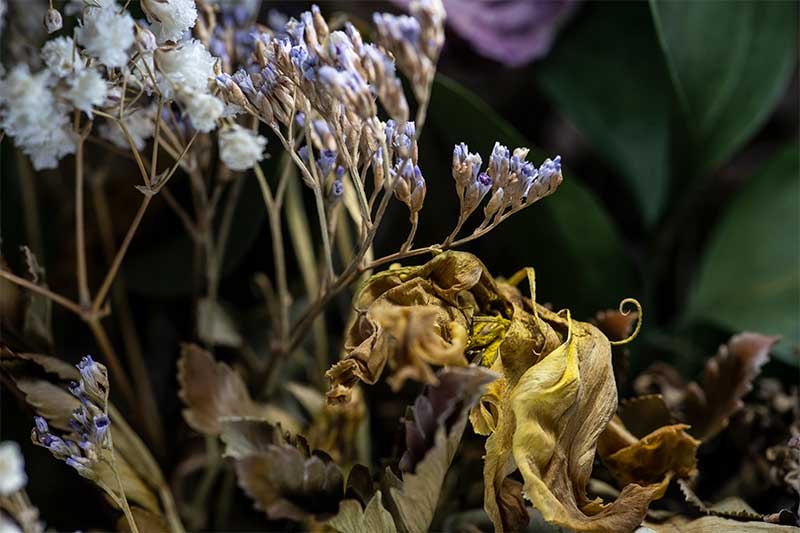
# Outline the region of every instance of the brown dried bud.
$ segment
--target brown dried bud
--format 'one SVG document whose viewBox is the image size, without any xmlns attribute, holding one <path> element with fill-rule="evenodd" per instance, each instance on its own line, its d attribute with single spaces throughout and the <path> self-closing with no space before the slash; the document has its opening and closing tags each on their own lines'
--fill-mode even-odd
<svg viewBox="0 0 800 533">
<path fill-rule="evenodd" d="M 503 207 L 505 194 L 502 188 L 498 188 L 493 194 L 491 198 L 484 208 L 484 215 L 487 220 L 496 214 L 500 208 Z"/>
</svg>

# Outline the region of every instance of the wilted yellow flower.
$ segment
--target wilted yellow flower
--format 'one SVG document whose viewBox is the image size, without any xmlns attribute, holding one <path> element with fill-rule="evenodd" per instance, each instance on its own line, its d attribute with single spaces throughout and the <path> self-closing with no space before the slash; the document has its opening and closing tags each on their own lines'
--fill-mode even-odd
<svg viewBox="0 0 800 533">
<path fill-rule="evenodd" d="M 487 437 L 484 471 L 485 508 L 498 531 L 522 528 L 529 521 L 523 497 L 531 501 L 548 521 L 579 531 L 615 532 L 632 530 L 642 522 L 650 501 L 662 496 L 672 475 L 688 475 L 694 468 L 695 441 L 683 432 L 684 426 L 668 426 L 638 441 L 635 437 L 608 446 L 606 461 L 623 482 L 628 482 L 615 502 L 607 503 L 585 495 L 599 440 L 617 410 L 617 394 L 612 365 L 611 342 L 593 325 L 571 319 L 569 311 L 554 312 L 536 303 L 533 269 L 522 270 L 507 282 L 495 281 L 478 259 L 468 253 L 446 252 L 419 267 L 397 268 L 375 275 L 366 282 L 355 298 L 356 319 L 349 330 L 344 358 L 327 373 L 332 382 L 329 402 L 343 398 L 358 380 L 374 384 L 388 361 L 392 374 L 388 381 L 397 389 L 407 377 L 428 383 L 434 378 L 429 365 L 466 365 L 469 361 L 483 364 L 502 377 L 490 384 L 469 417 L 476 432 Z M 531 298 L 525 297 L 516 286 L 525 279 L 530 284 Z M 508 477 L 518 469 L 523 477 L 523 485 Z M 671 462 L 669 454 L 679 450 L 680 456 Z"/>
</svg>

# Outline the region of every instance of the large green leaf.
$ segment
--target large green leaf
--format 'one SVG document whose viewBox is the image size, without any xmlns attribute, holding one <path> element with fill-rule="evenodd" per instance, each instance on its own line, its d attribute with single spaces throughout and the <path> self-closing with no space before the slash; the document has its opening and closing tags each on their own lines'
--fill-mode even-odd
<svg viewBox="0 0 800 533">
<path fill-rule="evenodd" d="M 670 164 L 670 119 L 672 112 L 672 96 L 668 74 L 647 7 L 639 3 L 598 2 L 587 6 L 579 19 L 561 36 L 555 49 L 536 69 L 536 76 L 540 86 L 557 107 L 588 139 L 598 155 L 606 159 L 625 179 L 646 223 L 650 224 L 656 220 L 664 208 L 669 190 Z"/>
<path fill-rule="evenodd" d="M 800 218 L 800 180 L 798 176 L 799 157 L 796 142 L 780 152 L 758 175 L 752 178 L 738 194 L 716 229 L 703 261 L 698 281 L 689 306 L 689 318 L 693 320 L 708 320 L 734 331 L 748 330 L 783 336 L 781 341 L 774 350 L 787 361 L 798 363 L 797 352 L 800 342 L 800 238 L 797 231 Z"/>
<path fill-rule="evenodd" d="M 661 45 L 665 55 L 677 94 L 686 114 L 695 147 L 695 164 L 699 173 L 711 170 L 729 157 L 759 129 L 782 95 L 795 66 L 797 34 L 797 4 L 793 2 L 772 2 L 750 1 L 726 2 L 700 1 L 695 2 L 651 0 L 650 5 Z"/>
<path fill-rule="evenodd" d="M 525 266 L 535 266 L 539 282 L 537 286 L 538 296 L 560 307 L 571 307 L 580 317 L 615 304 L 624 296 L 635 295 L 636 277 L 632 264 L 613 222 L 597 199 L 568 169 L 567 160 L 564 182 L 555 194 L 514 216 L 489 236 L 479 240 L 471 249 L 492 263 L 498 274 L 508 275 Z M 471 150 L 481 152 L 486 160 L 494 142 L 498 141 L 511 147 L 532 145 L 523 136 L 476 95 L 448 78 L 439 75 L 434 87 L 429 117 L 442 151 L 461 141 L 468 143 Z M 540 149 L 533 148 L 529 159 L 539 162 L 546 157 Z M 440 225 L 448 224 L 440 213 Z M 449 164 L 450 151 L 446 155 Z"/>
</svg>

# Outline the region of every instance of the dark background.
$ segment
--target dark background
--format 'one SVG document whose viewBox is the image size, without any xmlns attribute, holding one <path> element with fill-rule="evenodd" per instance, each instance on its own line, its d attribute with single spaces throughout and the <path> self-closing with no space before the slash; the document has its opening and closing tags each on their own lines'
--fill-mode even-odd
<svg viewBox="0 0 800 533">
<path fill-rule="evenodd" d="M 566 182 L 556 194 L 529 208 L 466 249 L 478 255 L 497 276 L 509 276 L 524 266 L 536 267 L 538 298 L 585 320 L 631 296 L 641 300 L 645 314 L 643 333 L 631 347 L 631 375 L 658 360 L 673 363 L 688 378 L 696 377 L 706 358 L 735 331 L 753 330 L 784 337 L 764 372 L 797 384 L 800 335 L 800 190 L 798 186 L 798 142 L 797 3 L 702 2 L 687 11 L 683 3 L 583 2 L 561 28 L 549 53 L 528 65 L 514 69 L 478 55 L 466 39 L 449 30 L 433 95 L 428 121 L 420 142 L 421 167 L 429 187 L 416 244 L 440 243 L 456 222 L 458 206 L 449 169 L 453 143 L 464 141 L 487 160 L 494 140 L 513 146 L 530 146 L 533 162 L 561 154 Z M 179 343 L 195 339 L 193 301 L 198 288 L 191 273 L 192 248 L 172 213 L 157 199 L 132 244 L 123 275 L 170 446 L 160 458 L 167 476 L 187 448 L 202 446 L 182 422 L 174 375 Z M 0 224 L 3 257 L 16 273 L 23 269 L 19 246 L 30 241 L 21 189 L 29 179 L 35 188 L 40 243 L 33 243 L 52 289 L 75 298 L 72 165 L 34 175 L 7 137 L 1 145 Z M 30 478 L 29 493 L 50 525 L 59 531 L 108 526 L 113 516 L 94 489 L 29 441 L 32 412 L 3 391 L 1 434 L 22 444 Z M 251 278 L 256 271 L 272 275 L 269 234 L 255 180 L 248 175 L 219 293 L 256 346 L 266 346 L 267 326 L 258 320 L 262 303 Z M 53 310 L 54 354 L 72 362 L 97 348 L 80 320 L 56 306 Z M 109 181 L 118 243 L 139 203 L 134 166 L 122 161 Z M 394 205 L 376 240 L 376 257 L 396 250 L 407 236 L 405 208 Z M 320 3 L 324 14 L 340 9 L 366 21 L 374 10 L 398 10 L 384 2 Z M 105 271 L 104 255 L 88 211 L 90 281 L 95 288 Z M 334 301 L 325 317 L 334 347 L 350 308 L 347 294 Z M 33 50 L 35 37 L 24 43 L 7 20 L 3 46 Z M 294 14 L 307 7 L 305 2 L 277 2 L 275 7 Z M 6 330 L 2 339 L 20 349 L 37 350 Z M 188 198 L 187 180 L 176 179 L 171 186 L 177 198 Z M 312 370 L 300 366 L 286 370 L 294 379 L 306 379 Z M 27 9 L 29 2 L 11 2 L 14 17 Z M 272 140 L 269 149 L 276 162 L 280 144 Z M 290 281 L 297 295 L 303 287 L 298 276 Z M 113 340 L 119 343 L 119 332 L 109 318 Z M 389 394 L 377 386 L 374 395 Z"/>
</svg>

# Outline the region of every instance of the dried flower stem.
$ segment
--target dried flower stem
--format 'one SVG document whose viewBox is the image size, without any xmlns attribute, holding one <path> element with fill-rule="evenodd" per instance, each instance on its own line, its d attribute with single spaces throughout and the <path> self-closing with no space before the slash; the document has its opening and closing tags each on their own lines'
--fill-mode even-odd
<svg viewBox="0 0 800 533">
<path fill-rule="evenodd" d="M 111 374 L 115 382 L 115 385 L 120 391 L 126 404 L 132 407 L 137 406 L 134 390 L 128 375 L 114 349 L 107 334 L 98 317 L 83 318 L 89 327 L 111 370 Z"/>
<path fill-rule="evenodd" d="M 113 262 L 100 287 L 92 305 L 92 312 L 97 312 L 104 301 L 120 267 L 124 258 L 128 248 L 150 203 L 152 196 L 148 195 L 144 195 L 139 208 L 129 228 L 123 241 L 118 250 Z"/>
<path fill-rule="evenodd" d="M 289 292 L 286 271 L 286 265 L 281 223 L 281 208 L 276 203 L 262 169 L 260 165 L 256 165 L 254 169 L 264 200 L 270 225 L 274 264 L 279 302 L 278 332 L 279 336 L 278 351 L 281 355 L 287 353 L 289 336 L 289 319 L 288 315 L 291 304 L 291 296 Z M 290 165 L 288 157 L 283 166 L 281 182 L 288 178 Z"/>
<path fill-rule="evenodd" d="M 85 307 L 91 304 L 91 298 L 88 285 L 88 281 L 86 255 L 84 212 L 84 144 L 86 136 L 81 134 L 77 144 L 75 162 L 75 215 L 77 271 L 79 299 L 81 306 Z M 91 121 L 88 126 L 91 127 Z"/>
<path fill-rule="evenodd" d="M 46 288 L 36 284 L 5 270 L 0 270 L 0 277 L 31 291 L 44 296 L 79 316 L 83 315 L 83 310 L 79 304 Z"/>
<path fill-rule="evenodd" d="M 123 341 L 126 347 L 125 351 L 132 372 L 141 414 L 147 413 L 147 416 L 141 416 L 141 421 L 151 441 L 155 447 L 158 455 L 163 456 L 165 452 L 165 438 L 163 433 L 161 416 L 157 407 L 151 383 L 143 357 L 142 349 L 126 292 L 119 283 L 112 286 L 112 296 Z M 105 172 L 96 174 L 90 181 L 93 202 L 98 222 L 98 227 L 106 256 L 109 263 L 113 260 L 114 253 L 113 230 L 113 221 L 108 204 L 107 196 L 103 187 Z"/>
</svg>

